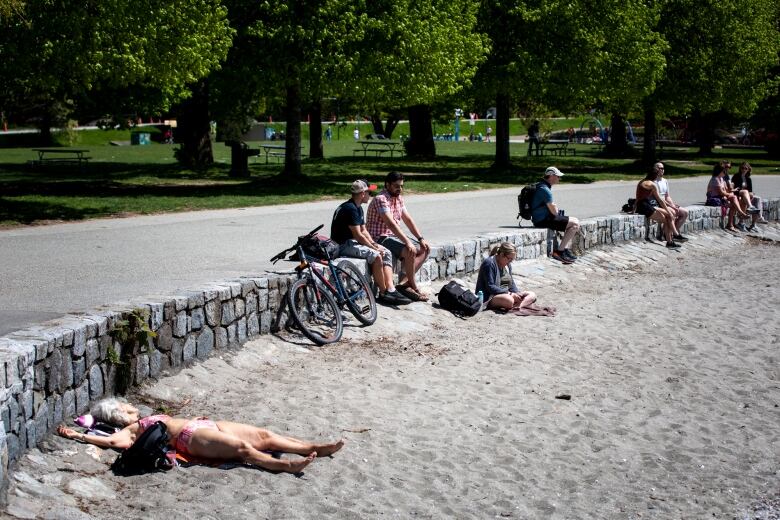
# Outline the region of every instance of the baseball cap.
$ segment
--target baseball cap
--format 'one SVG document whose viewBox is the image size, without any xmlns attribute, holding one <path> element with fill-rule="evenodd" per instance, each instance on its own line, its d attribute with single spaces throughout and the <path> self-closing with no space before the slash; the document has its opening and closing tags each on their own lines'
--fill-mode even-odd
<svg viewBox="0 0 780 520">
<path fill-rule="evenodd" d="M 374 184 L 369 185 L 367 180 L 361 179 L 353 182 L 351 186 L 351 193 L 355 194 L 363 192 L 367 190 L 376 190 L 377 186 Z"/>
<path fill-rule="evenodd" d="M 549 176 L 554 175 L 558 177 L 561 177 L 565 175 L 556 167 L 552 166 L 549 166 L 545 171 L 544 176 Z"/>
</svg>

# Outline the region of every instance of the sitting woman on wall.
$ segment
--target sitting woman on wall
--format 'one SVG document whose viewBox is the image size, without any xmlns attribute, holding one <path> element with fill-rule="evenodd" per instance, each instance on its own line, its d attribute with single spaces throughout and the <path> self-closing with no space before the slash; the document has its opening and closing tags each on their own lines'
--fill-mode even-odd
<svg viewBox="0 0 780 520">
<path fill-rule="evenodd" d="M 714 171 L 707 188 L 705 205 L 719 207 L 729 207 L 726 229 L 730 231 L 736 231 L 734 224 L 735 218 L 738 214 L 742 218 L 748 218 L 748 215 L 742 210 L 737 196 L 731 191 L 730 186 L 725 182 L 726 169 L 722 166 L 718 166 Z"/>
<path fill-rule="evenodd" d="M 224 421 L 212 421 L 204 417 L 188 419 L 171 417 L 167 415 L 154 415 L 141 418 L 138 409 L 128 403 L 116 398 L 108 398 L 97 403 L 90 412 L 97 421 L 123 426 L 123 429 L 107 437 L 80 433 L 61 424 L 57 430 L 58 434 L 66 438 L 77 440 L 105 448 L 128 449 L 147 428 L 159 421 L 166 425 L 170 438 L 169 445 L 185 455 L 218 461 L 236 461 L 257 466 L 268 470 L 295 473 L 299 472 L 318 456 L 329 456 L 343 447 L 343 441 L 326 444 L 317 444 L 279 435 L 251 425 Z M 294 460 L 273 458 L 267 451 L 273 451 L 297 454 L 304 458 Z"/>
<path fill-rule="evenodd" d="M 675 220 L 674 213 L 669 210 L 663 197 L 659 194 L 657 186 L 655 182 L 658 177 L 658 170 L 654 168 L 637 184 L 636 193 L 635 212 L 658 222 L 662 225 L 667 248 L 678 248 L 681 246 L 674 241 L 674 237 L 682 241 L 687 240 L 681 236 L 675 226 Z"/>
<path fill-rule="evenodd" d="M 738 172 L 732 178 L 732 184 L 734 188 L 734 192 L 738 197 L 742 203 L 742 207 L 747 208 L 746 212 L 751 215 L 751 226 L 743 230 L 744 224 L 739 227 L 744 231 L 753 231 L 757 222 L 766 223 L 767 221 L 763 218 L 762 211 L 763 204 L 761 198 L 756 196 L 753 192 L 752 181 L 751 176 L 752 168 L 748 162 L 743 162 L 740 166 Z"/>
<path fill-rule="evenodd" d="M 487 309 L 502 311 L 511 311 L 516 314 L 525 315 L 554 315 L 555 309 L 551 307 L 537 307 L 533 305 L 537 298 L 534 292 L 528 291 L 519 291 L 512 276 L 511 262 L 516 259 L 516 247 L 508 242 L 503 242 L 491 250 L 490 255 L 484 259 L 480 267 L 476 287 L 477 292 L 482 292 Z"/>
</svg>

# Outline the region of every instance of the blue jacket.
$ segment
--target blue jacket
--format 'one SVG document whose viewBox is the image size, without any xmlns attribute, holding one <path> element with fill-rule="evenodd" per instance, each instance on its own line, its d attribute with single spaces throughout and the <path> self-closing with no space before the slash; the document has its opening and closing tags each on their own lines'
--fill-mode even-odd
<svg viewBox="0 0 780 520">
<path fill-rule="evenodd" d="M 501 294 L 509 292 L 515 293 L 519 291 L 512 277 L 510 290 L 503 289 L 500 284 L 501 272 L 496 261 L 496 256 L 489 256 L 481 264 L 476 285 L 476 292 L 482 291 L 485 302 L 495 294 Z M 512 274 L 511 262 L 507 267 L 510 275 Z"/>
</svg>

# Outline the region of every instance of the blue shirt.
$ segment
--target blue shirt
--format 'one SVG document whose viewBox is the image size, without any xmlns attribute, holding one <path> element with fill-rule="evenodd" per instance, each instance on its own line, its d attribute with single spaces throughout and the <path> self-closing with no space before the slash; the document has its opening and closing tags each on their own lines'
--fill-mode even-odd
<svg viewBox="0 0 780 520">
<path fill-rule="evenodd" d="M 532 201 L 532 222 L 536 223 L 544 220 L 552 215 L 551 214 L 546 204 L 553 202 L 553 198 L 550 184 L 545 180 L 543 180 L 537 184 L 537 188 Z"/>
</svg>

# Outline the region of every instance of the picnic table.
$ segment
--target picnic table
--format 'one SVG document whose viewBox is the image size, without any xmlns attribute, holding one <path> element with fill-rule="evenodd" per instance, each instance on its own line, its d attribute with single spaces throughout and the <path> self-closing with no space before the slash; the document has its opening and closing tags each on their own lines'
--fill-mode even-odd
<svg viewBox="0 0 780 520">
<path fill-rule="evenodd" d="M 62 165 L 77 165 L 82 172 L 84 167 L 91 158 L 83 155 L 90 151 L 86 149 L 62 148 L 38 148 L 31 150 L 38 153 L 38 159 L 29 161 L 30 166 L 34 167 L 38 167 Z"/>
<path fill-rule="evenodd" d="M 548 139 L 540 142 L 540 147 L 541 155 L 546 155 L 544 154 L 553 155 L 566 156 L 570 151 L 572 155 L 576 155 L 576 149 L 572 148 L 568 148 L 569 144 L 569 139 Z"/>
<path fill-rule="evenodd" d="M 358 153 L 363 152 L 365 158 L 368 152 L 374 152 L 377 158 L 384 153 L 389 153 L 393 157 L 396 152 L 400 153 L 403 151 L 397 147 L 401 145 L 401 141 L 398 141 L 386 139 L 371 139 L 367 140 L 358 140 L 356 143 L 362 147 L 353 150 L 353 157 Z"/>
<path fill-rule="evenodd" d="M 273 157 L 277 158 L 277 161 L 286 156 L 285 155 L 286 145 L 266 144 L 261 144 L 260 146 L 263 150 L 265 154 L 265 163 L 268 164 L 269 162 L 269 157 Z M 299 145 L 299 150 L 303 150 L 303 147 Z"/>
</svg>

